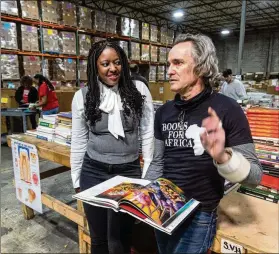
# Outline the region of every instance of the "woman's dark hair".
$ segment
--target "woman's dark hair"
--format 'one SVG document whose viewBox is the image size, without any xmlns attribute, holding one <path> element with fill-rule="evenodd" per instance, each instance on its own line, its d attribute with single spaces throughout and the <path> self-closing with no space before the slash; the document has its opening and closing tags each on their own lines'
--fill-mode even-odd
<svg viewBox="0 0 279 254">
<path fill-rule="evenodd" d="M 39 87 L 44 81 L 46 83 L 49 89 L 53 91 L 54 90 L 54 86 L 52 84 L 49 79 L 48 79 L 42 75 L 40 74 L 36 74 L 34 77 L 34 79 L 38 79 L 39 81 L 39 85 L 38 83 Z"/>
<path fill-rule="evenodd" d="M 26 75 L 26 76 L 21 77 L 20 82 L 21 85 L 28 85 L 26 86 L 31 87 L 33 83 L 33 81 L 31 77 Z"/>
<path fill-rule="evenodd" d="M 144 97 L 137 89 L 131 78 L 127 56 L 122 48 L 114 42 L 105 40 L 93 44 L 89 52 L 87 68 L 88 84 L 88 91 L 86 95 L 85 110 L 85 114 L 87 121 L 89 121 L 91 125 L 95 125 L 96 122 L 101 120 L 101 110 L 99 109 L 100 103 L 100 89 L 98 83 L 98 76 L 97 61 L 103 50 L 107 48 L 111 48 L 115 50 L 118 54 L 121 65 L 121 73 L 118 86 L 119 92 L 123 105 L 124 117 L 131 116 L 131 112 L 135 121 L 136 117 L 139 121 L 142 116 L 143 107 L 145 95 Z"/>
</svg>

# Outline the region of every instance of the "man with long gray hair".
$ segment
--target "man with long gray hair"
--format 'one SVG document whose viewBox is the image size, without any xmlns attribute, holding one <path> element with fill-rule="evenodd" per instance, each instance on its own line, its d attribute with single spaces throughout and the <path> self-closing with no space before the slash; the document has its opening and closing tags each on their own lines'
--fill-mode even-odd
<svg viewBox="0 0 279 254">
<path fill-rule="evenodd" d="M 168 56 L 169 68 L 168 73 L 172 91 L 176 93 L 174 100 L 166 103 L 156 111 L 155 122 L 155 148 L 153 160 L 146 174 L 147 179 L 154 180 L 160 177 L 164 177 L 172 181 L 183 190 L 186 196 L 198 200 L 201 204 L 196 212 L 179 227 L 171 236 L 156 230 L 156 238 L 160 254 L 197 253 L 206 253 L 213 241 L 216 230 L 216 223 L 217 217 L 216 210 L 224 192 L 224 181 L 239 182 L 243 184 L 256 185 L 260 183 L 262 175 L 262 169 L 256 156 L 249 126 L 243 111 L 234 100 L 223 95 L 213 92 L 210 84 L 218 75 L 218 62 L 215 48 L 210 38 L 204 35 L 185 34 L 178 36 Z"/>
</svg>

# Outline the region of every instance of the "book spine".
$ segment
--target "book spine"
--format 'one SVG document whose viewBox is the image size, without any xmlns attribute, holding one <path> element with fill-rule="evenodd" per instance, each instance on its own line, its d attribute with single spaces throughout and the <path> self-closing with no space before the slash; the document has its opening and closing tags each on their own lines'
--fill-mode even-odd
<svg viewBox="0 0 279 254">
<path fill-rule="evenodd" d="M 52 141 L 52 140 L 44 136 L 38 135 L 37 134 L 36 138 L 47 141 Z"/>
<path fill-rule="evenodd" d="M 44 122 L 39 122 L 39 125 L 45 127 L 51 128 L 55 128 L 55 125 L 53 124 L 48 123 Z"/>
<path fill-rule="evenodd" d="M 268 201 L 274 203 L 278 203 L 278 200 L 266 197 L 252 193 L 245 191 L 244 191 L 240 189 L 238 189 L 239 194 L 240 193 L 254 197 L 265 200 L 266 201 Z"/>
</svg>

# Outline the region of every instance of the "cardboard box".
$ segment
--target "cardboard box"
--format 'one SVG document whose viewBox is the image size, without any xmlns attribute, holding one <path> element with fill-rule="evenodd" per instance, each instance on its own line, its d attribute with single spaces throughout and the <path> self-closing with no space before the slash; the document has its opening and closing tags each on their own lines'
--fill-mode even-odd
<svg viewBox="0 0 279 254">
<path fill-rule="evenodd" d="M 1 71 L 2 79 L 5 80 L 19 79 L 20 78 L 19 71 L 19 64 L 18 57 L 17 55 L 5 54 L 1 54 Z"/>
<path fill-rule="evenodd" d="M 90 35 L 83 34 L 79 34 L 79 43 L 80 51 L 80 55 L 84 56 L 88 56 L 90 48 L 91 48 L 92 44 L 92 39 Z"/>
<path fill-rule="evenodd" d="M 167 44 L 168 44 L 172 45 L 173 44 L 174 36 L 174 31 L 170 29 L 168 29 L 167 32 Z"/>
<path fill-rule="evenodd" d="M 28 75 L 33 76 L 38 73 L 41 73 L 41 58 L 37 56 L 23 56 L 23 63 L 24 75 Z"/>
<path fill-rule="evenodd" d="M 2 21 L 1 24 L 1 48 L 10 49 L 18 49 L 17 36 L 16 24 L 12 22 L 8 22 Z"/>
<path fill-rule="evenodd" d="M 159 62 L 161 63 L 165 63 L 167 59 L 167 48 L 163 47 L 159 47 Z"/>
<path fill-rule="evenodd" d="M 15 0 L 9 0 L 5 1 L 1 0 L 1 13 L 6 14 L 17 16 L 18 16 L 18 12 L 17 1 Z"/>
<path fill-rule="evenodd" d="M 48 1 L 41 1 L 42 13 L 42 20 L 48 22 L 55 23 L 59 23 L 60 18 L 59 16 L 60 10 L 60 6 L 58 2 L 56 1 L 52 1 L 46 0 Z"/>
<path fill-rule="evenodd" d="M 33 0 L 23 1 L 21 0 L 20 3 L 21 4 L 22 16 L 23 18 L 30 19 L 39 20 L 39 14 L 38 5 L 37 1 L 31 1 Z"/>
<path fill-rule="evenodd" d="M 76 73 L 76 60 L 72 59 L 68 58 L 70 59 L 64 59 L 65 73 L 65 77 L 63 78 L 67 81 L 71 80 L 75 81 L 77 80 Z"/>
<path fill-rule="evenodd" d="M 269 79 L 268 82 L 268 86 L 278 86 L 278 79 Z"/>
<path fill-rule="evenodd" d="M 58 88 L 59 87 L 69 83 L 67 82 L 70 81 L 75 81 L 76 83 L 76 60 L 70 58 L 68 59 L 54 58 L 56 59 L 48 59 L 49 79 L 53 81 L 62 81 L 60 82 L 62 83 L 56 82 Z"/>
<path fill-rule="evenodd" d="M 85 81 L 87 81 L 87 60 L 80 60 L 79 63 L 80 79 L 80 80 Z"/>
<path fill-rule="evenodd" d="M 33 26 L 23 25 L 21 25 L 22 39 L 22 50 L 39 52 L 38 28 Z"/>
<path fill-rule="evenodd" d="M 159 101 L 163 101 L 164 99 L 164 83 L 162 82 L 151 82 L 149 85 L 150 92 L 152 96 L 153 102 L 154 100 Z"/>
<path fill-rule="evenodd" d="M 156 46 L 151 45 L 151 61 L 153 62 L 157 62 L 158 60 L 158 47 Z"/>
<path fill-rule="evenodd" d="M 158 27 L 154 25 L 150 25 L 150 40 L 153 42 L 158 42 Z"/>
<path fill-rule="evenodd" d="M 79 7 L 79 27 L 81 28 L 88 29 L 92 29 L 92 10 L 86 7 L 80 6 Z"/>
<path fill-rule="evenodd" d="M 279 86 L 268 86 L 267 89 L 267 94 L 270 94 L 279 95 Z"/>
<path fill-rule="evenodd" d="M 150 32 L 150 27 L 148 23 L 146 23 L 142 22 L 142 40 L 148 40 L 149 42 Z"/>
<path fill-rule="evenodd" d="M 167 44 L 168 42 L 168 29 L 165 27 L 161 27 L 160 34 L 160 42 L 164 44 Z"/>
<path fill-rule="evenodd" d="M 119 41 L 119 46 L 123 49 L 127 56 L 128 59 L 129 57 L 128 42 L 129 41 Z"/>
<path fill-rule="evenodd" d="M 53 52 L 58 53 L 60 52 L 59 43 L 60 39 L 58 35 L 58 31 L 53 29 L 43 28 L 43 38 L 44 52 Z"/>
<path fill-rule="evenodd" d="M 76 27 L 77 25 L 76 4 L 75 6 L 73 3 L 67 2 L 61 2 L 60 5 L 60 22 L 62 25 Z"/>
<path fill-rule="evenodd" d="M 157 67 L 158 66 L 151 65 L 149 71 L 149 81 L 151 82 L 155 82 L 156 81 Z"/>
<path fill-rule="evenodd" d="M 120 22 L 120 35 L 125 36 L 130 36 L 131 34 L 130 23 L 130 19 L 125 17 L 121 17 Z"/>
<path fill-rule="evenodd" d="M 76 55 L 76 37 L 74 32 L 68 32 L 63 31 L 59 32 L 60 38 L 61 38 L 60 43 L 60 50 L 63 54 L 67 54 Z"/>
<path fill-rule="evenodd" d="M 113 34 L 116 34 L 117 32 L 117 16 L 107 13 L 106 18 L 106 32 Z"/>
<path fill-rule="evenodd" d="M 140 43 L 132 42 L 131 43 L 131 59 L 134 60 L 140 60 Z"/>
<path fill-rule="evenodd" d="M 149 50 L 150 52 L 150 48 L 149 44 L 141 44 L 141 53 L 142 51 L 141 56 L 141 60 L 144 61 L 150 61 L 150 55 Z"/>
<path fill-rule="evenodd" d="M 157 77 L 158 81 L 165 81 L 166 79 L 165 70 L 165 66 L 160 65 L 159 67 L 158 65 L 157 71 L 158 69 Z"/>
<path fill-rule="evenodd" d="M 131 37 L 139 39 L 140 38 L 139 35 L 139 21 L 134 19 L 130 19 L 131 36 Z"/>
<path fill-rule="evenodd" d="M 95 10 L 94 13 L 94 29 L 98 31 L 105 32 L 106 32 L 106 13 L 102 11 Z"/>
<path fill-rule="evenodd" d="M 164 100 L 163 100 L 165 104 L 168 101 L 173 100 L 176 94 L 170 90 L 170 86 L 169 82 L 164 82 Z"/>
</svg>

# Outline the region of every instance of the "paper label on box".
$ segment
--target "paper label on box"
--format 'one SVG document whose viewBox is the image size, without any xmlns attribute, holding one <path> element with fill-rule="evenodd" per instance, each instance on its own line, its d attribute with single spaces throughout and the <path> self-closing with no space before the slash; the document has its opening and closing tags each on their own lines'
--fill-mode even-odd
<svg viewBox="0 0 279 254">
<path fill-rule="evenodd" d="M 8 98 L 6 98 L 2 97 L 1 99 L 1 103 L 8 103 Z"/>
<path fill-rule="evenodd" d="M 240 245 L 230 241 L 226 239 L 221 238 L 221 253 L 227 254 L 231 254 L 234 253 L 240 254 L 244 253 L 244 249 L 243 246 Z"/>
<path fill-rule="evenodd" d="M 275 91 L 279 91 L 279 86 L 276 86 L 275 89 Z"/>
<path fill-rule="evenodd" d="M 74 61 L 72 59 L 68 59 L 68 63 L 70 63 L 70 64 Z"/>
<path fill-rule="evenodd" d="M 9 30 L 11 28 L 11 24 L 6 22 L 3 22 L 3 26 L 4 30 Z"/>
<path fill-rule="evenodd" d="M 52 4 L 52 1 L 47 1 L 47 4 Z"/>
<path fill-rule="evenodd" d="M 32 32 L 32 26 L 27 26 L 26 28 L 27 32 Z"/>
<path fill-rule="evenodd" d="M 52 35 L 53 33 L 53 31 L 49 29 L 47 31 L 48 35 Z"/>
<path fill-rule="evenodd" d="M 91 41 L 87 36 L 86 41 L 87 43 L 91 43 Z"/>
<path fill-rule="evenodd" d="M 71 9 L 72 7 L 71 3 L 67 3 L 66 6 L 67 9 Z"/>
</svg>

